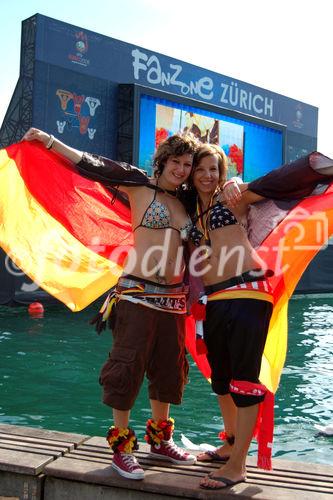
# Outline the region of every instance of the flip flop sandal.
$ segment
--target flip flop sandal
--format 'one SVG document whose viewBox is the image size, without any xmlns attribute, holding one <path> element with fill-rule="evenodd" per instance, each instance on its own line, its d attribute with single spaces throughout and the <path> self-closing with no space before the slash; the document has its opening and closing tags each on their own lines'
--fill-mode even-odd
<svg viewBox="0 0 333 500">
<path fill-rule="evenodd" d="M 226 462 L 228 461 L 230 457 L 228 456 L 221 456 L 214 450 L 210 450 L 208 451 L 202 452 L 210 457 L 207 459 L 201 459 L 203 460 L 197 458 L 198 461 L 203 462 Z"/>
<path fill-rule="evenodd" d="M 230 487 L 242 482 L 245 482 L 245 478 L 235 481 L 232 480 L 222 476 L 216 477 L 209 476 L 209 479 L 219 482 L 224 483 L 223 485 L 219 486 L 212 486 L 200 484 L 200 488 L 210 490 L 215 490 Z"/>
</svg>

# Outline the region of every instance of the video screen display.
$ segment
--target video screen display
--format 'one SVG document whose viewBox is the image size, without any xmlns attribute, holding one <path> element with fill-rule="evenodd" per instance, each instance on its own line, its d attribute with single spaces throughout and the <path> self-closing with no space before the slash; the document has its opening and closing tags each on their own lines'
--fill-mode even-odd
<svg viewBox="0 0 333 500">
<path fill-rule="evenodd" d="M 202 141 L 220 145 L 228 157 L 228 177 L 239 176 L 246 182 L 260 176 L 277 167 L 283 163 L 283 129 L 266 126 L 236 117 L 226 115 L 198 107 L 190 106 L 184 103 L 175 102 L 154 96 L 141 94 L 139 103 L 140 111 L 139 139 L 138 148 L 138 166 L 146 170 L 148 174 L 152 176 L 152 161 L 154 153 L 161 141 L 178 132 L 190 131 Z"/>
</svg>

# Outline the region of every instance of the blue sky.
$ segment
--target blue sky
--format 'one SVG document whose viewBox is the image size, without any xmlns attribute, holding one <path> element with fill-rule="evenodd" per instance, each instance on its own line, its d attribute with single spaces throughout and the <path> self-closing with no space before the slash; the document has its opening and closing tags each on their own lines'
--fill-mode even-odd
<svg viewBox="0 0 333 500">
<path fill-rule="evenodd" d="M 332 117 L 333 113 L 330 3 L 325 0 L 280 0 L 276 2 L 264 0 L 212 0 L 208 2 L 194 0 L 190 2 L 175 0 L 100 0 L 71 2 L 62 0 L 51 2 L 36 0 L 0 0 L 2 27 L 0 35 L 2 68 L 0 82 L 0 124 L 3 119 L 18 77 L 20 49 L 21 21 L 37 12 L 108 36 L 141 46 L 259 86 L 318 107 L 319 113 L 318 150 L 333 158 Z"/>
</svg>

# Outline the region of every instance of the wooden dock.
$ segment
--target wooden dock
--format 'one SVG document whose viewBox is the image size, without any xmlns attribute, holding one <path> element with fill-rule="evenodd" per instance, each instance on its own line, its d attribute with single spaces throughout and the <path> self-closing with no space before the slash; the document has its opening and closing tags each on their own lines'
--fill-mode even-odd
<svg viewBox="0 0 333 500">
<path fill-rule="evenodd" d="M 9 425 L 0 425 L 0 500 L 156 500 L 193 498 L 197 499 L 226 498 L 250 498 L 270 500 L 313 500 L 333 499 L 333 465 L 313 464 L 283 460 L 273 460 L 274 471 L 264 471 L 256 468 L 254 459 L 248 459 L 248 478 L 246 482 L 219 491 L 206 491 L 198 487 L 200 478 L 220 465 L 199 463 L 191 466 L 174 465 L 148 457 L 148 445 L 141 444 L 137 456 L 145 472 L 145 479 L 141 481 L 128 480 L 120 476 L 110 468 L 112 454 L 107 445 L 105 438 L 58 432 L 41 429 Z"/>
</svg>

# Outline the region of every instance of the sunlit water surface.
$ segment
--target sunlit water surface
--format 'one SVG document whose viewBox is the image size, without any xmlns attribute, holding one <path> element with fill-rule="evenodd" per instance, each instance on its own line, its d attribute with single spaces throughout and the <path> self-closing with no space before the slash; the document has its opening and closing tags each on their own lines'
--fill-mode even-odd
<svg viewBox="0 0 333 500">
<path fill-rule="evenodd" d="M 110 409 L 101 403 L 101 389 L 98 383 L 99 370 L 110 348 L 111 336 L 109 332 L 98 337 L 87 322 L 96 310 L 96 305 L 80 313 L 73 314 L 60 305 L 46 306 L 46 313 L 44 319 L 31 319 L 25 307 L 10 308 L 0 307 L 0 423 L 41 427 L 54 430 L 104 436 L 111 421 Z M 333 424 L 333 298 L 301 298 L 290 301 L 289 312 L 289 339 L 287 359 L 276 399 L 273 456 L 294 460 L 333 464 L 333 437 L 318 436 L 314 424 Z M 205 442 L 215 445 L 219 443 L 217 436 L 222 426 L 216 399 L 209 386 L 192 363 L 190 371 L 190 382 L 186 389 L 183 404 L 172 408 L 172 415 L 176 420 L 175 439 L 179 445 L 181 431 L 196 444 Z M 144 384 L 132 414 L 132 426 L 136 429 L 139 440 L 143 439 L 146 419 L 150 416 L 149 402 Z M 250 453 L 255 454 L 256 448 L 254 443 Z"/>
</svg>

